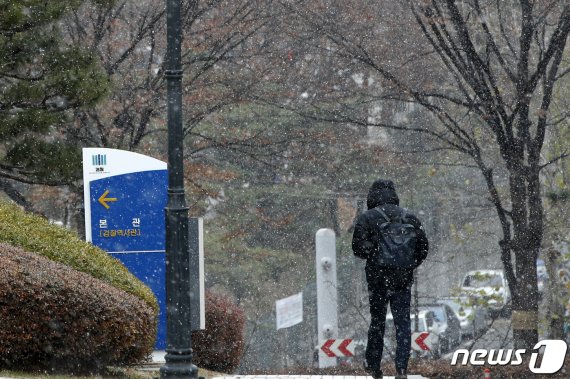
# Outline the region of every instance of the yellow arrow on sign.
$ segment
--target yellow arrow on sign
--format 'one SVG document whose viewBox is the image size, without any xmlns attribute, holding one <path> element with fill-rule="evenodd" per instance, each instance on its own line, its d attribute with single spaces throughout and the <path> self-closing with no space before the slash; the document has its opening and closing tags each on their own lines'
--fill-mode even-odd
<svg viewBox="0 0 570 379">
<path fill-rule="evenodd" d="M 117 198 L 109 198 L 105 197 L 109 194 L 109 190 L 106 190 L 99 198 L 98 200 L 100 204 L 104 206 L 107 210 L 108 209 L 111 207 L 106 203 L 109 202 L 114 202 L 118 200 Z"/>
</svg>

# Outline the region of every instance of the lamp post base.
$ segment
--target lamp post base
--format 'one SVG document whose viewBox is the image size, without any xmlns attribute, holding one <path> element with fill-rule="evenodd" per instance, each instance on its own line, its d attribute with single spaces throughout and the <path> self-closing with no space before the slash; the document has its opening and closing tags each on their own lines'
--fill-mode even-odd
<svg viewBox="0 0 570 379">
<path fill-rule="evenodd" d="M 198 368 L 192 364 L 192 354 L 191 350 L 171 350 L 167 349 L 167 353 L 165 357 L 165 364 L 160 369 L 160 379 L 180 379 L 185 378 L 194 379 L 198 379 Z"/>
</svg>

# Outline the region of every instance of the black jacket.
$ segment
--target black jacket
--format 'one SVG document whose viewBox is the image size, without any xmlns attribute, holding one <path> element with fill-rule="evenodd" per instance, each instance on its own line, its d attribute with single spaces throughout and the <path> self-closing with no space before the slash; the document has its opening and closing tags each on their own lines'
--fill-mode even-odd
<svg viewBox="0 0 570 379">
<path fill-rule="evenodd" d="M 427 257 L 429 246 L 428 239 L 419 219 L 414 215 L 399 207 L 399 199 L 394 188 L 394 184 L 388 180 L 378 180 L 373 183 L 368 194 L 367 203 L 368 210 L 359 216 L 356 222 L 352 242 L 352 248 L 355 255 L 360 258 L 367 259 L 366 272 L 368 282 L 380 280 L 392 288 L 410 287 L 413 282 L 413 269 L 388 269 L 379 267 L 375 259 L 377 252 L 379 238 L 377 224 L 384 221 L 383 217 L 372 209 L 378 207 L 390 218 L 397 218 L 403 210 L 405 214 L 405 221 L 415 227 L 417 233 L 416 250 L 417 268 Z"/>
</svg>

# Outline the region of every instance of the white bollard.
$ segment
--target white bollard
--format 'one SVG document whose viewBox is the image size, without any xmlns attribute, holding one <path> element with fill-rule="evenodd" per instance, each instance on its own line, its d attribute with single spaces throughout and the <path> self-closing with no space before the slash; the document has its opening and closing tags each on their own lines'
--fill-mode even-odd
<svg viewBox="0 0 570 379">
<path fill-rule="evenodd" d="M 330 229 L 319 229 L 316 234 L 316 269 L 317 291 L 317 304 L 319 368 L 336 366 L 337 362 L 336 357 L 329 357 L 319 348 L 329 339 L 338 339 L 337 292 L 336 257 L 336 239 L 334 231 Z"/>
</svg>

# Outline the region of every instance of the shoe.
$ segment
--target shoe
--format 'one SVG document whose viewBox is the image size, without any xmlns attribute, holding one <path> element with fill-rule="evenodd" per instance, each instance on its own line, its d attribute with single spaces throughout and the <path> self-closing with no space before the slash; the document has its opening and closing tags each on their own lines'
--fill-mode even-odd
<svg viewBox="0 0 570 379">
<path fill-rule="evenodd" d="M 396 371 L 397 373 L 395 377 L 395 379 L 407 379 L 407 376 L 406 369 L 397 369 Z"/>
<path fill-rule="evenodd" d="M 383 379 L 383 374 L 380 368 L 365 367 L 365 371 L 375 379 Z"/>
</svg>

